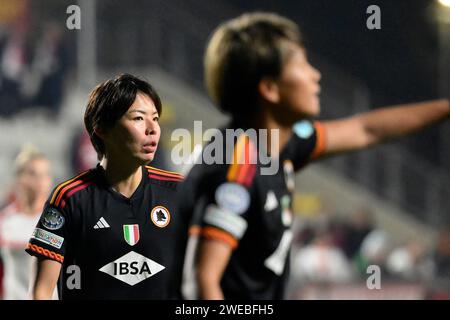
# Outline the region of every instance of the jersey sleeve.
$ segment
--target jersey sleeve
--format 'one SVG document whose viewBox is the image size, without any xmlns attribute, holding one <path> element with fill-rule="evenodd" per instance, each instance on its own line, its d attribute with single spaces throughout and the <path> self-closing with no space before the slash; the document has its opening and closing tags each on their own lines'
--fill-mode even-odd
<svg viewBox="0 0 450 320">
<path fill-rule="evenodd" d="M 70 223 L 70 219 L 68 206 L 57 205 L 51 198 L 46 203 L 40 218 L 32 234 L 26 249 L 26 252 L 39 258 L 48 259 L 63 263 L 66 247 L 67 246 L 68 230 Z"/>
<path fill-rule="evenodd" d="M 87 187 L 93 183 L 92 179 L 91 170 L 80 173 L 80 174 L 75 177 L 60 184 L 54 189 L 44 207 L 44 210 L 30 239 L 26 250 L 29 254 L 46 259 L 51 259 L 63 263 L 66 250 L 70 238 L 76 237 L 72 230 L 79 230 L 80 222 L 80 218 L 74 215 L 79 205 L 72 195 L 77 192 Z"/>
<path fill-rule="evenodd" d="M 237 247 L 240 240 L 246 232 L 250 215 L 250 209 L 252 202 L 252 187 L 257 168 L 256 160 L 257 150 L 253 142 L 244 135 L 241 135 L 237 141 L 233 151 L 233 160 L 231 164 L 225 165 L 217 165 L 215 171 L 207 179 L 202 188 L 201 214 L 202 220 L 200 231 L 202 238 L 211 239 L 223 242 L 227 244 L 233 249 Z"/>
<path fill-rule="evenodd" d="M 293 127 L 293 133 L 290 139 L 282 151 L 282 158 L 291 160 L 294 166 L 294 170 L 297 171 L 309 162 L 314 160 L 324 153 L 326 146 L 326 132 L 322 123 L 318 121 L 313 122 L 309 120 L 303 120 L 296 123 Z"/>
</svg>

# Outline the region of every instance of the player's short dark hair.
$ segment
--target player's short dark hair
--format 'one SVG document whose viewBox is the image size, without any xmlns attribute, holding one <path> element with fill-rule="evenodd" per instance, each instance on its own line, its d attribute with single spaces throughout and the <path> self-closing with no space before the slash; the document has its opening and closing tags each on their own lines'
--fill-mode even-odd
<svg viewBox="0 0 450 320">
<path fill-rule="evenodd" d="M 297 25 L 291 20 L 272 13 L 255 12 L 244 14 L 221 25 L 216 29 L 211 37 L 207 47 L 204 60 L 205 70 L 205 81 L 208 92 L 213 101 L 225 112 L 230 113 L 234 118 L 253 114 L 257 111 L 258 83 L 266 76 L 276 77 L 280 76 L 283 64 L 288 54 L 288 43 L 294 43 L 302 46 L 301 35 Z"/>
<path fill-rule="evenodd" d="M 84 117 L 85 126 L 91 141 L 97 153 L 99 161 L 105 154 L 105 146 L 103 140 L 94 131 L 99 128 L 106 130 L 113 128 L 117 122 L 127 111 L 134 101 L 138 92 L 142 92 L 151 98 L 160 116 L 163 109 L 159 95 L 148 82 L 129 74 L 122 74 L 114 78 L 107 80 L 99 84 L 90 94 Z"/>
</svg>

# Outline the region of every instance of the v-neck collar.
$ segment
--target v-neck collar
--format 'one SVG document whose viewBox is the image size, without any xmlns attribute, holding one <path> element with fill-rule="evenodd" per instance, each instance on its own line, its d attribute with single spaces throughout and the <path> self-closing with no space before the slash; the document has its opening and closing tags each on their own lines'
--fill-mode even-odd
<svg viewBox="0 0 450 320">
<path fill-rule="evenodd" d="M 113 188 L 108 182 L 106 178 L 106 173 L 104 168 L 99 164 L 97 164 L 97 170 L 101 179 L 103 185 L 113 197 L 121 201 L 128 203 L 130 203 L 141 198 L 142 198 L 144 191 L 144 180 L 146 179 L 145 170 L 144 166 L 140 166 L 142 174 L 141 180 L 138 186 L 131 196 L 129 198 L 113 189 Z"/>
</svg>

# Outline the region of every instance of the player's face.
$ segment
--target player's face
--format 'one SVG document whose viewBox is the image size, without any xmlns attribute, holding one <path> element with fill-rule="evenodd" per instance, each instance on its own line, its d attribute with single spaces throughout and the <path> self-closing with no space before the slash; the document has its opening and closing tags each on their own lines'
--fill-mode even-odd
<svg viewBox="0 0 450 320">
<path fill-rule="evenodd" d="M 121 117 L 116 125 L 104 135 L 104 140 L 106 147 L 107 157 L 113 155 L 123 159 L 126 158 L 132 158 L 134 163 L 145 164 L 153 160 L 155 155 L 160 137 L 159 114 L 153 101 L 148 95 L 138 92 L 136 96 L 135 100 L 126 113 Z"/>
<path fill-rule="evenodd" d="M 35 197 L 44 196 L 45 198 L 50 190 L 51 181 L 50 170 L 50 165 L 47 159 L 41 158 L 35 158 L 29 162 L 27 166 L 20 174 L 18 178 L 19 184 L 22 190 L 21 191 L 26 193 L 30 196 Z"/>
<path fill-rule="evenodd" d="M 282 73 L 277 82 L 279 89 L 281 105 L 285 106 L 290 116 L 297 118 L 301 118 L 318 115 L 320 111 L 320 101 L 319 99 L 320 87 L 319 83 L 321 76 L 320 72 L 309 63 L 304 49 L 297 45 L 289 44 L 289 53 L 283 66 Z"/>
</svg>

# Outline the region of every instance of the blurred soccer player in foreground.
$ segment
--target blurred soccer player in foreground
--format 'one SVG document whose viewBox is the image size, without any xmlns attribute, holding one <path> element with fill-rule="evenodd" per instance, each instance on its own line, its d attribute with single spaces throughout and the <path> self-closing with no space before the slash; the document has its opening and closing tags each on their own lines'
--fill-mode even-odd
<svg viewBox="0 0 450 320">
<path fill-rule="evenodd" d="M 28 245 L 27 252 L 39 258 L 33 292 L 34 299 L 49 299 L 59 277 L 58 288 L 59 297 L 63 299 L 174 299 L 179 297 L 178 292 L 182 264 L 178 258 L 183 253 L 187 235 L 187 222 L 177 215 L 175 196 L 177 187 L 182 177 L 178 174 L 146 166 L 154 159 L 161 133 L 159 122 L 162 107 L 159 96 L 149 83 L 131 75 L 122 75 L 99 84 L 91 93 L 85 114 L 85 124 L 100 161 L 96 168 L 86 171 L 71 179 L 58 185 L 50 195 L 38 224 Z"/>
<path fill-rule="evenodd" d="M 275 175 L 262 175 L 261 161 L 250 161 L 260 155 L 262 144 L 245 133 L 240 134 L 234 147 L 232 164 L 198 164 L 193 167 L 184 186 L 189 192 L 181 202 L 184 210 L 194 213 L 196 217 L 191 232 L 195 240 L 195 233 L 200 239 L 196 273 L 199 287 L 200 297 L 206 299 L 282 299 L 288 273 L 288 261 L 291 242 L 293 174 L 308 163 L 324 157 L 369 147 L 389 139 L 411 133 L 450 117 L 450 107 L 448 99 L 383 108 L 334 121 L 310 121 L 320 113 L 319 93 L 321 73 L 308 62 L 307 54 L 297 25 L 286 18 L 270 13 L 253 13 L 242 15 L 223 24 L 214 32 L 207 46 L 205 58 L 205 76 L 207 89 L 212 99 L 222 111 L 231 115 L 232 120 L 226 128 L 237 129 L 268 129 L 268 147 L 275 138 L 270 130 L 279 129 L 278 151 L 267 148 L 271 158 L 279 161 L 280 169 Z"/>
</svg>

